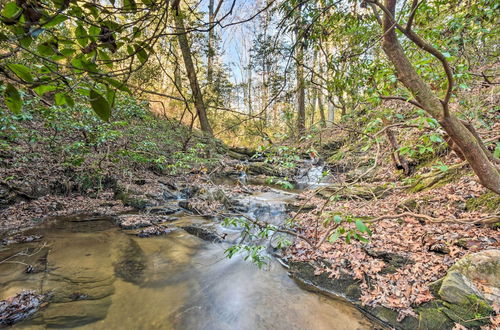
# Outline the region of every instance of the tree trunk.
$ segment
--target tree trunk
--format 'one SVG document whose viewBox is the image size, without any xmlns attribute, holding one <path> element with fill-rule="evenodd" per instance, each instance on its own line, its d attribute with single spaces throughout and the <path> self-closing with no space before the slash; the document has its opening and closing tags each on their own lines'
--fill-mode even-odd
<svg viewBox="0 0 500 330">
<path fill-rule="evenodd" d="M 182 53 L 184 63 L 190 84 L 196 110 L 199 118 L 201 130 L 206 133 L 212 136 L 213 132 L 208 119 L 205 105 L 199 85 L 195 68 L 191 55 L 191 50 L 189 44 L 182 14 L 179 7 L 180 0 L 174 0 L 171 6 L 174 18 L 176 31 L 180 48 Z"/>
<path fill-rule="evenodd" d="M 297 56 L 298 60 L 297 65 L 297 108 L 298 113 L 297 122 L 297 127 L 299 136 L 305 133 L 305 91 L 304 70 L 302 65 L 303 57 L 303 50 L 301 46 L 298 46 L 298 52 Z"/>
<path fill-rule="evenodd" d="M 209 12 L 209 22 L 208 43 L 207 66 L 207 82 L 210 89 L 213 81 L 213 65 L 215 52 L 214 49 L 214 38 L 215 34 L 214 31 L 215 27 L 214 24 L 215 20 L 214 13 L 214 0 L 209 0 L 209 4 L 208 8 Z"/>
<path fill-rule="evenodd" d="M 399 146 L 397 140 L 393 131 L 391 128 L 386 128 L 385 132 L 392 149 L 391 156 L 395 165 L 396 169 L 402 169 L 405 175 L 410 175 L 410 168 L 408 162 L 405 157 L 400 154 L 398 150 L 399 150 Z M 387 126 L 391 124 L 387 118 L 382 118 L 383 124 Z"/>
<path fill-rule="evenodd" d="M 324 112 L 323 101 L 323 94 L 321 90 L 318 93 L 318 106 L 320 117 L 320 124 L 322 128 L 326 127 L 325 110 Z"/>
<path fill-rule="evenodd" d="M 304 69 L 303 65 L 304 57 L 304 48 L 302 40 L 303 38 L 302 31 L 303 33 L 302 20 L 302 9 L 300 5 L 297 9 L 297 13 L 296 40 L 295 50 L 296 54 L 296 69 L 297 91 L 297 128 L 299 137 L 305 133 L 305 123 L 306 119 L 305 112 L 305 88 Z"/>
<path fill-rule="evenodd" d="M 327 126 L 332 126 L 334 122 L 335 116 L 335 108 L 332 99 L 328 98 L 328 115 Z"/>
<path fill-rule="evenodd" d="M 395 16 L 396 0 L 385 0 L 385 6 L 389 12 L 384 12 L 383 23 L 383 49 L 389 59 L 396 68 L 398 78 L 412 94 L 423 109 L 438 121 L 450 137 L 460 149 L 468 162 L 478 177 L 482 185 L 491 190 L 500 194 L 500 172 L 490 159 L 481 146 L 481 144 L 456 116 L 452 114 L 445 116 L 444 107 L 440 100 L 433 92 L 428 84 L 424 82 L 406 56 L 402 47 L 397 37 L 392 19 Z"/>
</svg>

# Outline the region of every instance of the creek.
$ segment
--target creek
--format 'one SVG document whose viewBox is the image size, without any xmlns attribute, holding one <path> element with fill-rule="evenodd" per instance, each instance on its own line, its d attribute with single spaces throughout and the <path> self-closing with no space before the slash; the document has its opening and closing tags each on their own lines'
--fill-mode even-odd
<svg viewBox="0 0 500 330">
<path fill-rule="evenodd" d="M 115 225 L 113 218 L 79 215 L 55 219 L 25 233 L 44 236 L 41 241 L 0 247 L 0 259 L 22 252 L 13 262 L 0 264 L 0 299 L 5 299 L 23 290 L 29 289 L 51 294 L 50 303 L 28 320 L 18 323 L 13 327 L 31 329 L 54 327 L 92 329 L 370 329 L 375 327 L 361 312 L 347 302 L 330 298 L 301 289 L 279 262 L 272 258 L 267 266 L 261 269 L 237 256 L 229 260 L 223 253 L 230 245 L 229 241 L 238 236 L 238 230 L 223 227 L 206 218 L 182 213 L 167 226 L 175 229 L 166 235 L 146 238 L 137 237 L 133 231 L 122 230 Z M 265 220 L 286 218 L 284 203 L 294 195 L 274 191 L 246 197 L 249 214 Z M 211 225 L 217 227 L 217 231 L 229 236 L 223 243 L 208 242 L 180 228 L 187 225 Z M 27 264 L 35 268 L 29 273 L 25 272 Z"/>
</svg>

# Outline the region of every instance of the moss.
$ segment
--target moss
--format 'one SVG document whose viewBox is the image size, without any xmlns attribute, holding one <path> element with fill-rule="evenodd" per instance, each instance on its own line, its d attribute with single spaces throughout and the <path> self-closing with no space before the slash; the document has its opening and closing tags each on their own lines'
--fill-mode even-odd
<svg viewBox="0 0 500 330">
<path fill-rule="evenodd" d="M 426 303 L 416 309 L 418 313 L 419 317 L 419 325 L 418 329 L 426 329 L 433 330 L 450 329 L 454 327 L 454 323 L 443 311 L 444 307 L 442 301 L 436 300 L 438 301 L 434 301 Z"/>
<path fill-rule="evenodd" d="M 138 210 L 143 210 L 150 206 L 149 202 L 147 200 L 137 197 L 135 197 L 130 194 L 126 192 L 121 191 L 117 193 L 116 192 L 115 198 L 122 201 L 125 206 L 129 206 L 134 208 Z"/>
<path fill-rule="evenodd" d="M 500 196 L 492 192 L 488 192 L 476 198 L 471 198 L 467 200 L 466 205 L 467 210 L 472 211 L 478 211 L 478 210 L 491 212 L 495 212 L 500 210 Z"/>
<path fill-rule="evenodd" d="M 432 293 L 434 297 L 439 297 L 439 296 L 438 292 L 441 287 L 443 280 L 443 278 L 442 278 L 438 280 L 429 284 L 429 289 L 431 293 Z"/>
<path fill-rule="evenodd" d="M 379 306 L 372 308 L 369 312 L 377 318 L 390 325 L 391 327 L 399 329 L 419 329 L 418 325 L 418 321 L 416 318 L 409 316 L 405 317 L 402 321 L 398 321 L 399 314 L 397 311 L 384 307 Z"/>
<path fill-rule="evenodd" d="M 452 182 L 456 179 L 461 176 L 460 166 L 455 168 L 451 168 L 444 172 L 439 170 L 433 171 L 425 175 L 421 175 L 416 179 L 414 184 L 410 187 L 409 192 L 419 192 L 427 189 L 440 187 Z"/>
<path fill-rule="evenodd" d="M 459 323 L 469 328 L 478 328 L 489 323 L 489 319 L 493 311 L 492 307 L 485 301 L 475 295 L 467 295 L 467 303 L 461 304 L 454 304 L 443 302 L 444 307 L 442 310 L 447 316 L 455 322 Z"/>
</svg>

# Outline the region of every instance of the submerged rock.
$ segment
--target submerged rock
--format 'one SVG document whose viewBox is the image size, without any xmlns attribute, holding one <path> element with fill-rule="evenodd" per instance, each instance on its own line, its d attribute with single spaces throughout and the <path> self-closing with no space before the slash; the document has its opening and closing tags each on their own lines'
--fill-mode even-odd
<svg viewBox="0 0 500 330">
<path fill-rule="evenodd" d="M 128 282 L 136 284 L 141 284 L 143 280 L 144 276 L 144 272 L 147 266 L 147 260 L 146 256 L 141 248 L 136 241 L 130 239 L 124 242 L 124 246 L 120 247 L 121 253 L 119 259 L 114 268 L 116 276 Z"/>
<path fill-rule="evenodd" d="M 80 300 L 67 303 L 57 303 L 51 304 L 49 308 L 41 312 L 37 318 L 33 320 L 33 323 L 38 324 L 42 324 L 47 327 L 52 328 L 72 328 L 95 322 L 106 318 L 107 312 L 111 304 L 111 297 L 97 300 Z"/>
<path fill-rule="evenodd" d="M 38 294 L 34 291 L 24 291 L 10 298 L 0 301 L 0 326 L 2 327 L 12 325 L 25 319 L 31 316 L 42 307 L 43 304 L 46 299 L 46 295 L 42 295 Z"/>
</svg>

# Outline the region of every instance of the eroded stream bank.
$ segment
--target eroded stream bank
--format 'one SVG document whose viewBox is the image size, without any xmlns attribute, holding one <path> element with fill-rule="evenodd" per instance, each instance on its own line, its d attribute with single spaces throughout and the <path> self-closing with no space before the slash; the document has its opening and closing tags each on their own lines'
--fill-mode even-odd
<svg viewBox="0 0 500 330">
<path fill-rule="evenodd" d="M 17 254 L 19 255 L 0 265 L 1 290 L 0 299 L 6 299 L 23 290 L 32 290 L 47 295 L 48 304 L 36 312 L 33 317 L 14 326 L 21 328 L 66 327 L 79 327 L 91 329 L 145 328 L 200 329 L 372 329 L 375 325 L 353 306 L 343 301 L 332 299 L 301 289 L 289 276 L 286 269 L 273 258 L 263 270 L 237 257 L 228 260 L 224 255 L 224 250 L 239 237 L 239 229 L 225 228 L 218 221 L 190 214 L 181 208 L 173 210 L 164 206 L 156 215 L 109 217 L 74 216 L 62 217 L 30 230 L 24 234 L 44 237 L 36 242 L 6 245 L 1 252 L 1 259 Z M 277 221 L 282 220 L 294 195 L 267 189 L 267 192 L 249 193 L 232 202 L 233 208 L 259 218 Z M 136 235 L 146 228 L 161 228 L 169 228 L 165 235 L 145 238 Z M 177 205 L 189 206 L 185 198 L 164 196 L 171 208 Z M 146 227 L 149 221 L 157 222 L 152 226 Z"/>
</svg>

